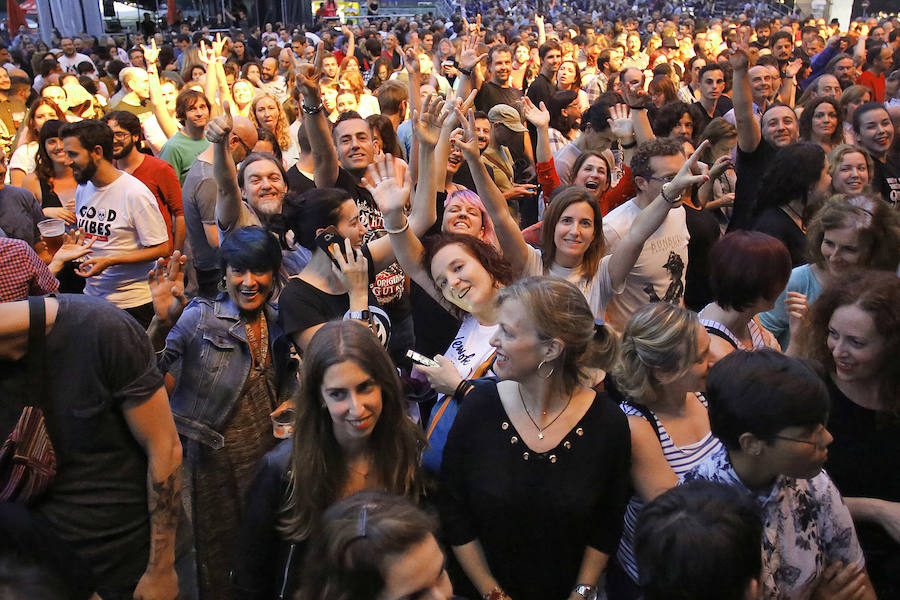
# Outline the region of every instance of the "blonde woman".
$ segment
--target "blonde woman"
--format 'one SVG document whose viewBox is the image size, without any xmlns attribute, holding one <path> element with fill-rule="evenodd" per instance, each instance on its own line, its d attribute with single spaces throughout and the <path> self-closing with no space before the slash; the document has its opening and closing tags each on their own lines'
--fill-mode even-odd
<svg viewBox="0 0 900 600">
<path fill-rule="evenodd" d="M 636 312 L 627 324 L 622 335 L 620 360 L 613 371 L 616 388 L 621 394 L 621 408 L 628 417 L 631 439 L 631 482 L 634 493 L 625 512 L 625 524 L 618 550 L 616 567 L 608 573 L 607 591 L 610 598 L 638 598 L 638 573 L 633 551 L 633 538 L 636 522 L 643 505 L 677 484 L 679 474 L 686 472 L 710 453 L 721 448 L 721 442 L 711 434 L 704 391 L 709 363 L 710 337 L 694 312 L 666 303 L 661 302 L 648 305 Z"/>
<path fill-rule="evenodd" d="M 289 125 L 283 108 L 273 95 L 267 94 L 261 94 L 251 101 L 250 118 L 255 126 L 264 128 L 274 134 L 283 153 L 291 150 L 294 143 L 289 132 Z"/>
</svg>

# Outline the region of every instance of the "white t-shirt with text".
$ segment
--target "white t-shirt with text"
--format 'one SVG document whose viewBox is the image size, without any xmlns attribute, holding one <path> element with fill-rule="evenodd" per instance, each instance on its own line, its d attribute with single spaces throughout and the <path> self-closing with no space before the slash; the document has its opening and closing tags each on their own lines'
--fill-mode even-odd
<svg viewBox="0 0 900 600">
<path fill-rule="evenodd" d="M 135 251 L 169 242 L 166 226 L 154 195 L 143 183 L 130 174 L 122 173 L 115 181 L 98 189 L 92 182 L 78 186 L 76 193 L 76 214 L 79 228 L 84 232 L 87 239 L 94 239 L 89 258 L 100 258 Z M 147 276 L 155 261 L 117 264 L 108 267 L 100 274 L 87 278 L 84 294 L 102 297 L 121 308 L 132 308 L 152 302 Z"/>
</svg>

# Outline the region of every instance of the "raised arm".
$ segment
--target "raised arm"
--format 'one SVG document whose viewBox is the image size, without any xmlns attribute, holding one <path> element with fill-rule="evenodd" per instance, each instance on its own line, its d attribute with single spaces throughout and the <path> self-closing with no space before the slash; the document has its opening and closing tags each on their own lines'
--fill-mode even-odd
<svg viewBox="0 0 900 600">
<path fill-rule="evenodd" d="M 225 114 L 211 120 L 207 127 L 206 134 L 207 139 L 213 144 L 213 167 L 215 181 L 217 185 L 217 192 L 215 213 L 218 226 L 223 231 L 229 231 L 239 219 L 241 208 L 241 197 L 237 177 L 237 172 L 229 146 L 230 135 L 233 127 L 233 121 L 230 103 L 226 102 L 224 107 Z"/>
<path fill-rule="evenodd" d="M 211 117 L 217 116 L 222 114 L 222 99 L 218 97 L 219 85 L 219 81 L 217 75 L 217 66 L 220 61 L 221 53 L 224 42 L 221 38 L 221 34 L 217 34 L 217 39 L 207 47 L 205 42 L 201 39 L 200 50 L 200 59 L 206 66 L 206 73 L 204 91 L 210 103 L 211 113 Z"/>
<path fill-rule="evenodd" d="M 647 107 L 650 100 L 648 96 L 640 83 L 637 83 L 631 86 L 625 85 L 622 90 L 624 99 L 630 111 L 635 142 L 642 143 L 656 138 L 649 120 Z M 630 154 L 629 152 L 626 164 L 630 164 Z"/>
<path fill-rule="evenodd" d="M 729 61 L 733 71 L 733 96 L 734 112 L 738 137 L 738 144 L 741 150 L 747 153 L 755 151 L 761 140 L 761 131 L 759 122 L 753 113 L 752 100 L 748 73 L 749 59 L 745 49 L 734 46 L 729 52 Z"/>
<path fill-rule="evenodd" d="M 684 164 L 671 182 L 664 185 L 661 192 L 648 206 L 641 210 L 628 232 L 616 246 L 609 263 L 609 273 L 613 289 L 617 289 L 624 283 L 627 276 L 633 268 L 648 238 L 662 225 L 671 209 L 681 206 L 683 194 L 688 193 L 693 186 L 708 181 L 708 170 L 705 164 L 699 161 L 699 154 L 710 142 L 704 141 Z"/>
<path fill-rule="evenodd" d="M 407 79 L 409 110 L 410 118 L 414 118 L 414 115 L 422 112 L 422 106 L 420 78 L 420 64 L 418 58 L 418 44 L 413 48 L 407 48 L 405 55 L 404 65 L 407 71 Z M 416 180 L 419 169 L 418 137 L 413 136 L 408 158 L 413 180 Z"/>
<path fill-rule="evenodd" d="M 524 117 L 534 126 L 537 132 L 535 163 L 544 163 L 553 159 L 549 138 L 549 131 L 550 115 L 543 101 L 541 101 L 539 107 L 535 106 L 529 97 L 523 96 L 522 100 Z"/>
<path fill-rule="evenodd" d="M 460 128 L 454 131 L 451 141 L 461 151 L 467 162 L 474 180 L 478 194 L 493 222 L 504 257 L 513 268 L 513 273 L 522 273 L 528 258 L 528 247 L 515 219 L 511 215 L 505 197 L 488 174 L 478 149 L 477 138 L 474 132 L 474 111 L 470 109 L 465 117 L 457 108 L 457 117 L 461 124 Z"/>
<path fill-rule="evenodd" d="M 460 56 L 458 71 L 459 71 L 459 78 L 458 97 L 467 97 L 471 90 L 479 90 L 482 82 L 476 71 L 476 67 L 487 55 L 486 53 L 478 54 L 479 39 L 477 34 L 469 32 L 464 42 Z"/>
<path fill-rule="evenodd" d="M 345 57 L 353 57 L 355 53 L 355 37 L 353 32 L 348 26 L 344 25 L 342 28 L 342 32 L 345 36 L 344 53 Z"/>
<path fill-rule="evenodd" d="M 173 118 L 166 106 L 165 100 L 162 94 L 157 65 L 159 50 L 156 46 L 155 39 L 151 39 L 151 46 L 141 46 L 144 53 L 147 68 L 149 84 L 150 103 L 157 121 L 167 138 L 171 138 L 180 130 L 180 126 L 176 119 Z"/>
<path fill-rule="evenodd" d="M 438 187 L 445 180 L 437 178 L 435 167 L 437 146 L 441 138 L 443 120 L 446 116 L 445 103 L 436 95 L 429 95 L 419 110 L 413 111 L 413 133 L 415 142 L 412 147 L 418 149 L 418 176 L 409 216 L 410 224 L 415 228 L 424 226 L 423 232 L 433 225 L 437 219 L 436 198 Z"/>
<path fill-rule="evenodd" d="M 317 188 L 333 187 L 338 177 L 339 163 L 330 128 L 321 98 L 320 87 L 324 49 L 324 44 L 320 42 L 317 49 L 314 65 L 301 65 L 296 78 L 296 85 L 301 95 L 301 108 L 305 128 L 309 139 L 314 165 L 314 180 Z"/>
</svg>

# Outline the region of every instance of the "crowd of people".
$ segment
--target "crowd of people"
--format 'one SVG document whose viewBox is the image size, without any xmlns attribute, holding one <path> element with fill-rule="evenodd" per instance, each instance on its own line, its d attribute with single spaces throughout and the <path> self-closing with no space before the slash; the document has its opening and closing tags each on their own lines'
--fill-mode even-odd
<svg viewBox="0 0 900 600">
<path fill-rule="evenodd" d="M 432 599 L 541 600 L 895 598 L 900 592 L 900 368 L 890 366 L 900 347 L 900 68 L 900 20 L 858 18 L 848 23 L 769 12 L 762 2 L 715 14 L 707 5 L 550 2 L 505 1 L 469 4 L 453 18 L 371 18 L 342 23 L 322 12 L 314 25 L 155 30 L 151 21 L 140 35 L 54 39 L 52 49 L 23 29 L 0 53 L 0 436 L 0 597 L 64 599 Z"/>
</svg>

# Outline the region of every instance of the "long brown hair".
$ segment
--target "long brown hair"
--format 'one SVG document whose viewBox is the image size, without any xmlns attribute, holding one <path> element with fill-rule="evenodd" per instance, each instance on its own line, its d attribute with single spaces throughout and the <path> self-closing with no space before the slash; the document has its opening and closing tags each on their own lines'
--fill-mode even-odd
<svg viewBox="0 0 900 600">
<path fill-rule="evenodd" d="M 266 98 L 270 99 L 276 104 L 279 114 L 274 133 L 275 134 L 282 151 L 286 151 L 291 145 L 289 126 L 283 106 L 275 97 L 267 93 L 256 95 L 251 103 L 249 114 L 251 120 L 256 127 L 264 127 L 258 120 L 255 112 L 258 104 L 262 99 Z"/>
<path fill-rule="evenodd" d="M 605 246 L 602 229 L 602 218 L 600 206 L 592 194 L 585 188 L 578 186 L 571 186 L 558 193 L 547 208 L 544 217 L 544 223 L 542 227 L 542 256 L 543 270 L 547 274 L 555 259 L 556 249 L 554 240 L 555 228 L 564 211 L 573 204 L 584 202 L 590 206 L 593 212 L 594 220 L 594 237 L 583 256 L 580 268 L 580 272 L 583 278 L 591 278 L 596 274 L 600 261 L 604 254 Z"/>
<path fill-rule="evenodd" d="M 418 499 L 421 486 L 418 471 L 419 460 L 426 443 L 422 431 L 405 415 L 405 398 L 397 372 L 386 351 L 369 329 L 355 320 L 327 322 L 313 337 L 304 355 L 301 391 L 295 402 L 296 409 L 295 434 L 288 477 L 289 482 L 282 501 L 277 529 L 282 538 L 296 541 L 308 538 L 313 526 L 325 509 L 339 499 L 348 477 L 348 467 L 341 447 L 334 435 L 332 418 L 323 401 L 320 390 L 325 373 L 329 367 L 347 361 L 353 362 L 369 375 L 381 389 L 382 411 L 368 441 L 378 479 L 389 492 Z"/>
<path fill-rule="evenodd" d="M 835 369 L 833 356 L 827 345 L 830 320 L 837 309 L 846 306 L 856 306 L 868 314 L 884 339 L 884 346 L 881 356 L 882 364 L 879 370 L 881 377 L 878 386 L 878 400 L 895 416 L 900 415 L 900 371 L 892 363 L 900 353 L 900 278 L 893 272 L 860 270 L 827 286 L 811 307 L 808 319 L 801 333 L 799 343 L 804 356 L 818 361 L 832 374 Z"/>
</svg>

